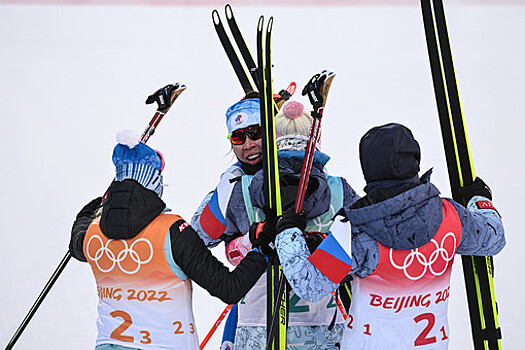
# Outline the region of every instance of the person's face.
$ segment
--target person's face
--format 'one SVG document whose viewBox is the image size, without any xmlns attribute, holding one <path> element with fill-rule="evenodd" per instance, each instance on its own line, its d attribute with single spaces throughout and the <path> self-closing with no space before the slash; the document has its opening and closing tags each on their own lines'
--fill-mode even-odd
<svg viewBox="0 0 525 350">
<path fill-rule="evenodd" d="M 242 162 L 252 165 L 258 164 L 262 159 L 262 138 L 260 126 L 256 125 L 257 126 L 251 126 L 247 128 L 238 130 L 233 133 L 230 138 L 233 150 L 237 158 Z"/>
</svg>

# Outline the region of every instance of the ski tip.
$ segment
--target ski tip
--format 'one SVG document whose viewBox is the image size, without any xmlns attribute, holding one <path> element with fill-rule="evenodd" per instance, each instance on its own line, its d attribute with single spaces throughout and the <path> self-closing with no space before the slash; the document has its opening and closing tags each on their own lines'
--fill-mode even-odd
<svg viewBox="0 0 525 350">
<path fill-rule="evenodd" d="M 228 20 L 232 20 L 234 17 L 232 8 L 230 4 L 226 4 L 225 7 L 225 13 L 226 17 Z"/>
<path fill-rule="evenodd" d="M 264 24 L 264 17 L 262 14 L 259 18 L 257 28 L 258 31 L 262 32 Z"/>
<path fill-rule="evenodd" d="M 270 33 L 272 31 L 273 23 L 273 17 L 270 17 L 270 18 L 267 25 L 267 33 Z"/>
<path fill-rule="evenodd" d="M 212 12 L 212 20 L 215 26 L 220 25 L 221 23 L 221 22 L 218 11 L 215 8 Z"/>
</svg>

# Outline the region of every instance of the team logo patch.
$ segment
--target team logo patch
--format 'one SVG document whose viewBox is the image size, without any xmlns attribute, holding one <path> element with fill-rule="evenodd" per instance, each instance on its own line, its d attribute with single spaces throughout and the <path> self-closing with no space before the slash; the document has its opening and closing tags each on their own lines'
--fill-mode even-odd
<svg viewBox="0 0 525 350">
<path fill-rule="evenodd" d="M 179 231 L 181 232 L 186 228 L 189 226 L 191 226 L 186 222 L 185 222 L 179 226 Z"/>
<path fill-rule="evenodd" d="M 484 200 L 482 201 L 477 201 L 476 204 L 479 209 L 491 209 L 495 211 L 501 217 L 500 213 L 496 209 L 491 201 Z"/>
<path fill-rule="evenodd" d="M 244 124 L 247 118 L 247 116 L 243 113 L 239 113 L 234 119 L 234 126 L 238 126 Z"/>
</svg>

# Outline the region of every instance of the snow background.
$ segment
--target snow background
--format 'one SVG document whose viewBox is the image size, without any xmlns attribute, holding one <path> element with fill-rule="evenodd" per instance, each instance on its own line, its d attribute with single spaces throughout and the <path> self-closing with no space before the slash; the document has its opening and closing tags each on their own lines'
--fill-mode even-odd
<svg viewBox="0 0 525 350">
<path fill-rule="evenodd" d="M 166 160 L 164 201 L 188 221 L 205 194 L 214 188 L 222 171 L 234 160 L 225 136 L 224 110 L 244 95 L 211 25 L 211 7 L 54 6 L 0 6 L 0 147 L 3 151 L 0 179 L 1 210 L 0 299 L 0 343 L 6 345 L 66 252 L 71 225 L 79 209 L 92 198 L 102 195 L 114 176 L 111 155 L 116 132 L 130 127 L 142 132 L 156 109 L 143 103 L 148 95 L 168 83 L 179 81 L 189 86 L 162 122 L 149 144 L 163 152 Z M 394 120 L 411 128 L 422 149 L 422 171 L 434 166 L 433 181 L 446 197 L 450 195 L 420 11 L 416 1 L 412 5 L 379 7 L 234 7 L 235 14 L 249 44 L 254 47 L 256 22 L 260 14 L 275 16 L 272 48 L 274 68 L 274 90 L 285 88 L 292 79 L 301 89 L 313 74 L 325 68 L 336 72 L 323 123 L 322 149 L 331 156 L 329 172 L 344 176 L 361 195 L 364 184 L 358 160 L 358 140 L 371 127 Z M 520 349 L 524 308 L 522 295 L 525 259 L 520 247 L 525 241 L 518 227 L 523 193 L 520 179 L 524 169 L 523 134 L 525 63 L 525 6 L 469 6 L 451 3 L 446 9 L 458 82 L 476 171 L 492 188 L 496 205 L 504 217 L 508 244 L 495 261 L 495 286 L 505 349 Z M 15 349 L 92 349 L 96 336 L 96 287 L 89 267 L 72 259 L 18 342 Z M 455 260 L 450 307 L 451 349 L 468 349 L 472 346 L 460 259 Z M 225 305 L 195 285 L 194 310 L 201 341 Z M 206 348 L 218 349 L 222 326 Z M 222 245 L 213 251 L 223 257 Z M 217 6 L 224 21 L 222 6 Z"/>
</svg>

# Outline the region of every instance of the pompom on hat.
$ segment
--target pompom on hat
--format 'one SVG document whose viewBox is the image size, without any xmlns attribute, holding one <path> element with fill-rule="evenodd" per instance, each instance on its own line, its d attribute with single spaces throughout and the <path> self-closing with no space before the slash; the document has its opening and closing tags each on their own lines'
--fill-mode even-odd
<svg viewBox="0 0 525 350">
<path fill-rule="evenodd" d="M 285 103 L 275 118 L 275 124 L 277 140 L 277 150 L 305 150 L 307 146 L 308 141 L 311 128 L 312 118 L 309 112 L 305 110 L 303 104 L 298 101 L 290 100 Z M 320 150 L 319 140 L 316 145 L 316 150 Z"/>
<path fill-rule="evenodd" d="M 260 103 L 258 98 L 251 98 L 249 99 L 241 100 L 230 107 L 226 112 L 226 122 L 228 133 L 229 134 L 239 129 L 242 129 L 254 125 L 260 125 L 261 122 L 260 117 Z"/>
<path fill-rule="evenodd" d="M 118 143 L 113 150 L 112 160 L 116 168 L 116 180 L 121 181 L 128 179 L 134 179 L 146 188 L 155 191 L 159 197 L 162 195 L 162 188 L 163 178 L 161 173 L 164 166 L 164 160 L 161 154 L 140 141 L 140 135 L 132 130 L 125 130 L 118 133 L 116 138 Z"/>
</svg>

